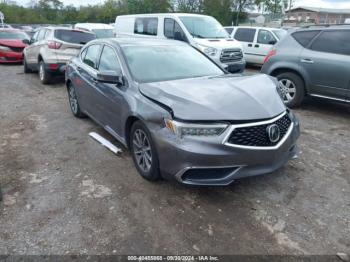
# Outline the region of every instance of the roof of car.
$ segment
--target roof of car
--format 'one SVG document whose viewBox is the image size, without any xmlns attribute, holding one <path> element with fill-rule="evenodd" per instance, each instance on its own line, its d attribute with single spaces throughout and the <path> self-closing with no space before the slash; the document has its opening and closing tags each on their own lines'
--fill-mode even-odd
<svg viewBox="0 0 350 262">
<path fill-rule="evenodd" d="M 187 46 L 189 45 L 185 43 L 180 41 L 165 39 L 145 38 L 128 37 L 122 38 L 115 38 L 97 39 L 90 42 L 91 43 L 95 43 L 102 42 L 120 46 L 175 46 L 173 45 L 182 46 Z"/>
<path fill-rule="evenodd" d="M 338 30 L 350 29 L 350 24 L 337 24 L 339 25 L 333 24 L 335 25 L 329 24 L 325 24 L 323 25 L 313 25 L 296 28 L 295 32 L 296 31 L 300 31 L 315 30 L 328 30 L 340 29 Z"/>
<path fill-rule="evenodd" d="M 98 23 L 78 23 L 74 25 L 76 26 L 74 27 L 77 27 L 89 29 L 114 29 L 114 27 L 108 24 Z"/>
<path fill-rule="evenodd" d="M 208 15 L 197 14 L 189 13 L 151 13 L 147 14 L 141 14 L 125 15 L 121 15 L 116 17 L 150 17 L 165 16 L 172 17 L 170 16 L 177 17 L 181 16 L 196 17 L 208 17 Z"/>
</svg>

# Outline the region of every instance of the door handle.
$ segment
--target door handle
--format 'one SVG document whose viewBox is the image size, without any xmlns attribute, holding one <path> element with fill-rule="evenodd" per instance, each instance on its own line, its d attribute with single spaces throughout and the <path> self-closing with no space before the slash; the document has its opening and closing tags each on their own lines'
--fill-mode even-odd
<svg viewBox="0 0 350 262">
<path fill-rule="evenodd" d="M 312 64 L 315 62 L 311 59 L 304 58 L 300 60 L 302 63 Z"/>
<path fill-rule="evenodd" d="M 257 48 L 261 47 L 257 44 L 253 47 Z"/>
<path fill-rule="evenodd" d="M 252 44 L 248 44 L 248 47 L 252 47 Z"/>
</svg>

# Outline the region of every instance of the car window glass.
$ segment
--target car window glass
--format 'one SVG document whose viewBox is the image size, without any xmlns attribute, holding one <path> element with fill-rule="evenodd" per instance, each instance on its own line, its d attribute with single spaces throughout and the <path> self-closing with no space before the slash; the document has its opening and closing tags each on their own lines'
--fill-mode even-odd
<svg viewBox="0 0 350 262">
<path fill-rule="evenodd" d="M 118 58 L 115 52 L 112 48 L 108 46 L 104 46 L 101 56 L 99 66 L 99 71 L 112 71 L 116 72 L 120 70 L 121 69 Z"/>
<path fill-rule="evenodd" d="M 136 34 L 153 35 L 157 35 L 158 23 L 158 18 L 136 18 L 135 20 L 134 29 L 134 33 Z"/>
<path fill-rule="evenodd" d="M 84 63 L 95 69 L 97 69 L 97 63 L 99 54 L 100 46 L 98 45 L 92 45 L 87 48 L 86 54 L 83 60 Z"/>
<path fill-rule="evenodd" d="M 350 30 L 335 30 L 333 31 L 326 31 L 322 32 L 312 44 L 311 49 L 316 51 L 323 52 L 338 54 L 346 55 L 350 55 Z"/>
<path fill-rule="evenodd" d="M 40 29 L 37 39 L 37 41 L 40 41 L 44 39 L 45 34 L 46 30 L 42 29 L 41 31 Z"/>
<path fill-rule="evenodd" d="M 47 39 L 49 36 L 51 32 L 51 30 L 46 30 L 45 32 L 44 39 Z"/>
<path fill-rule="evenodd" d="M 167 38 L 172 39 L 180 39 L 186 41 L 187 39 L 185 35 L 185 34 L 180 26 L 174 19 L 166 18 L 164 22 L 164 34 Z"/>
<path fill-rule="evenodd" d="M 259 30 L 257 41 L 258 43 L 263 44 L 269 44 L 271 45 L 275 43 L 276 41 L 276 40 L 273 35 L 269 31 L 265 30 Z"/>
<path fill-rule="evenodd" d="M 309 44 L 320 31 L 318 30 L 313 30 L 311 31 L 306 31 L 296 32 L 292 34 L 293 37 L 298 43 L 304 47 L 307 47 Z"/>
<path fill-rule="evenodd" d="M 228 32 L 227 33 L 231 35 L 233 31 L 233 28 L 226 28 L 224 29 Z"/>
<path fill-rule="evenodd" d="M 84 60 L 87 50 L 87 48 L 85 48 L 81 53 L 81 55 L 80 55 L 82 62 Z"/>
<path fill-rule="evenodd" d="M 253 42 L 255 37 L 256 29 L 242 28 L 238 28 L 236 32 L 234 38 L 239 41 L 246 42 Z"/>
<path fill-rule="evenodd" d="M 87 32 L 75 30 L 57 29 L 59 30 L 55 30 L 55 38 L 65 42 L 77 44 L 85 44 L 92 40 L 93 40 L 97 37 L 94 34 Z"/>
<path fill-rule="evenodd" d="M 39 31 L 37 31 L 33 36 L 31 40 L 33 44 L 34 43 L 36 42 L 38 37 Z"/>
</svg>

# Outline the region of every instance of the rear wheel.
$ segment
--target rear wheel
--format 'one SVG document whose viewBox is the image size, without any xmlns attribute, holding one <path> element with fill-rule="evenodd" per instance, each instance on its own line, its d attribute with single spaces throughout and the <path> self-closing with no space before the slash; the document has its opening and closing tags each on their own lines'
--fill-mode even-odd
<svg viewBox="0 0 350 262">
<path fill-rule="evenodd" d="M 279 83 L 279 87 L 281 91 L 283 98 L 285 105 L 292 108 L 300 106 L 305 96 L 305 86 L 303 81 L 300 76 L 294 73 L 290 72 L 289 72 L 278 74 L 277 77 Z"/>
<path fill-rule="evenodd" d="M 45 85 L 50 83 L 51 79 L 52 78 L 51 73 L 46 70 L 44 61 L 40 61 L 39 64 L 39 74 L 40 82 L 41 80 L 42 84 L 46 84 Z"/>
<path fill-rule="evenodd" d="M 83 118 L 87 116 L 81 111 L 77 95 L 76 94 L 75 88 L 72 83 L 69 83 L 68 86 L 68 95 L 70 107 L 72 112 L 74 116 L 78 118 Z"/>
<path fill-rule="evenodd" d="M 155 181 L 161 178 L 159 168 L 159 162 L 157 152 L 150 133 L 145 125 L 140 121 L 136 121 L 133 125 L 131 129 L 130 140 L 130 148 L 133 158 L 136 167 L 140 175 L 144 178 L 150 181 Z"/>
</svg>

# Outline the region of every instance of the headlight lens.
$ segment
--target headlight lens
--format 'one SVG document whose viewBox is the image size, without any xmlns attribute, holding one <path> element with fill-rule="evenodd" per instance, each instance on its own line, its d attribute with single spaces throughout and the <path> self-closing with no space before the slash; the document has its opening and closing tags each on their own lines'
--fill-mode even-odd
<svg viewBox="0 0 350 262">
<path fill-rule="evenodd" d="M 11 51 L 11 49 L 5 46 L 1 46 L 0 44 L 0 50 L 5 51 Z"/>
<path fill-rule="evenodd" d="M 168 129 L 176 135 L 181 138 L 185 136 L 203 136 L 207 137 L 218 136 L 222 134 L 226 129 L 228 125 L 224 124 L 203 124 L 183 123 L 168 119 L 165 119 L 165 124 Z"/>
<path fill-rule="evenodd" d="M 204 53 L 209 56 L 215 56 L 217 52 L 217 49 L 213 48 L 214 47 L 209 47 L 201 45 L 198 44 L 197 47 L 198 45 L 198 49 Z"/>
</svg>

